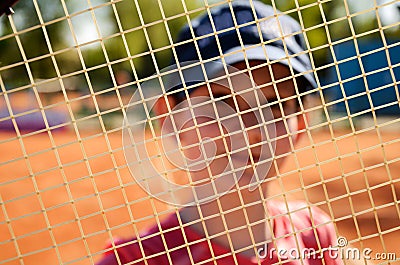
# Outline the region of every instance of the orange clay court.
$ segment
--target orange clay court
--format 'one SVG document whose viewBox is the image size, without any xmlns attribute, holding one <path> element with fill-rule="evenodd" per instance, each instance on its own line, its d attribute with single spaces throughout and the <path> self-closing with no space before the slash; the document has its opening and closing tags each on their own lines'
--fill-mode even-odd
<svg viewBox="0 0 400 265">
<path fill-rule="evenodd" d="M 107 240 L 115 236 L 133 236 L 140 230 L 162 218 L 168 207 L 144 193 L 134 182 L 125 164 L 120 131 L 104 133 L 100 131 L 82 131 L 79 139 L 73 130 L 30 135 L 26 134 L 19 140 L 15 133 L 0 133 L 0 264 L 91 264 L 99 259 Z M 318 130 L 304 135 L 294 154 L 288 160 L 287 167 L 280 172 L 280 177 L 271 184 L 271 196 L 304 199 L 322 208 L 334 219 L 338 234 L 345 236 L 349 242 L 360 249 L 370 247 L 374 252 L 391 252 L 400 257 L 398 242 L 400 235 L 400 214 L 398 204 L 400 193 L 400 162 L 399 157 L 400 143 L 398 130 L 384 131 L 371 130 L 362 132 Z"/>
</svg>

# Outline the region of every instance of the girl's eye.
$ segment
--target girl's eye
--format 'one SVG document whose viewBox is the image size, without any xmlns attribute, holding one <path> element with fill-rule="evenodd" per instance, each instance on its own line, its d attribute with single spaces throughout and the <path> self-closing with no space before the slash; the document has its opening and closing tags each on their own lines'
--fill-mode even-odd
<svg viewBox="0 0 400 265">
<path fill-rule="evenodd" d="M 217 100 L 219 99 L 224 100 L 224 99 L 229 97 L 229 94 L 223 93 L 213 93 L 213 98 Z"/>
<path fill-rule="evenodd" d="M 275 119 L 283 117 L 282 116 L 282 114 L 281 109 L 278 102 L 274 102 L 270 107 L 272 113 Z"/>
<path fill-rule="evenodd" d="M 296 102 L 293 100 L 285 100 L 280 102 L 279 103 L 277 99 L 270 99 L 269 102 L 271 105 L 269 106 L 275 119 L 280 118 L 283 116 L 282 110 L 285 114 L 285 115 L 289 115 L 295 113 L 296 111 Z"/>
<path fill-rule="evenodd" d="M 231 94 L 219 93 L 218 93 L 213 94 L 213 95 L 215 102 L 223 102 L 227 104 L 232 107 L 234 107 L 235 106 L 233 98 Z"/>
</svg>

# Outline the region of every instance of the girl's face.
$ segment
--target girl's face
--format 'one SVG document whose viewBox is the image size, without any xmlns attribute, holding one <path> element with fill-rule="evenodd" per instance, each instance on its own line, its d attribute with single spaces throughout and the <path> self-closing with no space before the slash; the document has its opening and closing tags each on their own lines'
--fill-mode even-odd
<svg viewBox="0 0 400 265">
<path fill-rule="evenodd" d="M 182 120 L 179 130 L 180 147 L 189 165 L 190 177 L 194 185 L 201 184 L 225 174 L 236 172 L 236 176 L 240 176 L 239 185 L 247 185 L 256 176 L 258 180 L 262 180 L 275 174 L 275 167 L 272 161 L 279 167 L 283 161 L 286 154 L 290 153 L 291 147 L 291 141 L 295 139 L 291 134 L 298 130 L 298 118 L 295 114 L 298 110 L 298 98 L 296 97 L 295 86 L 289 70 L 285 65 L 277 64 L 272 66 L 272 75 L 268 66 L 262 66 L 245 73 L 246 79 L 243 75 L 230 76 L 230 78 L 196 88 L 190 95 L 190 101 L 183 103 L 185 108 L 181 108 L 186 114 L 182 112 L 174 118 Z M 248 68 L 244 62 L 232 66 L 240 71 Z M 252 61 L 249 66 L 256 67 L 262 62 Z M 257 87 L 255 90 L 252 82 L 244 81 L 244 79 L 253 80 Z"/>
</svg>

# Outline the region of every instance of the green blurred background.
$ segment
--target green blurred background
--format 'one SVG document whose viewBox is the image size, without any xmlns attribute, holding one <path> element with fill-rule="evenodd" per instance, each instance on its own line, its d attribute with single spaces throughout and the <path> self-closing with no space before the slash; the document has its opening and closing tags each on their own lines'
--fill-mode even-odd
<svg viewBox="0 0 400 265">
<path fill-rule="evenodd" d="M 167 66 L 171 56 L 171 39 L 174 39 L 179 28 L 187 22 L 187 18 L 193 18 L 204 10 L 204 1 L 185 0 L 183 5 L 182 0 L 127 0 L 110 2 L 103 0 L 86 1 L 76 0 L 61 1 L 57 0 L 39 0 L 35 6 L 32 0 L 22 0 L 14 6 L 15 13 L 13 18 L 27 59 L 37 58 L 29 64 L 35 79 L 44 79 L 56 77 L 57 72 L 52 61 L 51 52 L 55 53 L 54 58 L 57 63 L 61 76 L 84 69 L 89 69 L 90 80 L 95 91 L 110 88 L 113 84 L 110 71 L 126 70 L 134 77 L 140 78 L 155 73 L 154 60 L 159 68 Z M 326 44 L 332 41 L 352 36 L 352 32 L 372 32 L 367 35 L 371 38 L 379 37 L 380 32 L 374 31 L 378 26 L 375 11 L 362 11 L 370 9 L 374 1 L 345 1 L 341 0 L 321 1 L 318 5 L 315 0 L 278 0 L 273 2 L 277 8 L 302 22 L 310 45 L 312 49 L 317 66 L 325 64 L 329 51 Z M 1 19 L 0 67 L 24 61 L 14 37 L 6 37 L 13 32 L 8 18 L 4 15 Z M 9 70 L 4 70 L 0 73 L 3 79 L 13 81 L 9 88 L 15 87 L 26 82 L 27 75 L 24 65 Z M 384 33 L 395 36 L 400 32 L 392 28 Z M 347 19 L 346 14 L 350 15 L 361 11 L 359 15 Z M 44 31 L 47 33 L 51 47 L 47 44 Z M 216 4 L 223 1 L 207 1 Z M 271 0 L 263 2 L 271 4 Z M 81 45 L 78 49 L 74 49 L 77 45 Z M 71 19 L 64 19 L 67 15 Z"/>
<path fill-rule="evenodd" d="M 81 104 L 77 112 L 83 115 L 97 114 L 112 115 L 120 112 L 122 104 L 115 104 L 115 109 L 106 113 L 84 102 L 90 99 L 84 95 L 131 95 L 139 80 L 167 66 L 172 58 L 171 45 L 176 37 L 178 31 L 188 20 L 205 11 L 205 4 L 214 5 L 227 1 L 183 0 L 118 0 L 114 1 L 98 0 L 85 1 L 81 0 L 20 0 L 14 7 L 15 13 L 12 17 L 2 16 L 0 20 L 0 75 L 3 92 L 8 91 L 16 92 L 32 90 L 32 83 L 36 84 L 39 92 L 51 92 L 64 91 L 70 99 L 80 99 Z M 311 51 L 318 76 L 325 77 L 326 65 L 332 57 L 332 43 L 342 40 L 352 41 L 356 35 L 360 40 L 391 38 L 398 38 L 400 15 L 398 1 L 378 0 L 359 1 L 355 0 L 284 0 L 268 1 L 262 1 L 272 5 L 301 22 Z M 50 107 L 62 102 L 62 97 L 58 102 L 43 95 L 43 104 Z M 38 109 L 37 103 L 30 109 Z M 3 117 L 11 116 L 7 112 Z M 62 84 L 57 78 L 62 78 Z M 114 109 L 108 105 L 108 110 Z"/>
</svg>

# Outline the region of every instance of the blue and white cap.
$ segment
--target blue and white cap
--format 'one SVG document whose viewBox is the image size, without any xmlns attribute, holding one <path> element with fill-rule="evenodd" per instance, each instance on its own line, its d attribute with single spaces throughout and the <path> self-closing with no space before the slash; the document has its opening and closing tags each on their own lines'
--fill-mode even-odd
<svg viewBox="0 0 400 265">
<path fill-rule="evenodd" d="M 304 90 L 317 87 L 312 71 L 310 60 L 305 50 L 304 40 L 301 27 L 295 19 L 276 10 L 270 6 L 254 0 L 238 0 L 210 9 L 209 13 L 204 14 L 194 19 L 180 31 L 177 40 L 176 52 L 178 62 L 172 62 L 176 64 L 191 61 L 215 60 L 231 65 L 241 61 L 262 60 L 286 65 L 293 68 L 294 73 L 304 78 L 306 85 Z"/>
</svg>

